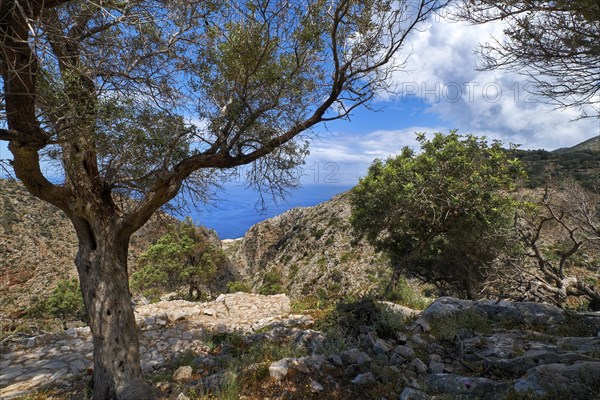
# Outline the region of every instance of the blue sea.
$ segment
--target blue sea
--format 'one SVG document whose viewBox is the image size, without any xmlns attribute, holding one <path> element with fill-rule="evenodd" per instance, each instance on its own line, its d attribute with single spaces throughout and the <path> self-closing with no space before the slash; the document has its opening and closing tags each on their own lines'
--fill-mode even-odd
<svg viewBox="0 0 600 400">
<path fill-rule="evenodd" d="M 202 225 L 215 230 L 221 239 L 241 238 L 249 228 L 259 222 L 280 214 L 292 208 L 313 206 L 328 200 L 337 194 L 347 191 L 353 186 L 345 185 L 322 184 L 305 185 L 296 189 L 290 189 L 288 195 L 283 199 L 273 200 L 269 193 L 263 194 L 265 205 L 263 210 L 260 201 L 260 195 L 255 191 L 239 185 L 230 185 L 218 192 L 218 198 L 213 205 L 200 206 L 188 214 L 196 224 Z"/>
</svg>

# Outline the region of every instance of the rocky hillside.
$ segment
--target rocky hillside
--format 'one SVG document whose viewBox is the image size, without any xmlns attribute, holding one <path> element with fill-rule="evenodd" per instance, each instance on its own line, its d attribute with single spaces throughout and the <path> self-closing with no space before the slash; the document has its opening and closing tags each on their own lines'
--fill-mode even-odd
<svg viewBox="0 0 600 400">
<path fill-rule="evenodd" d="M 76 270 L 73 261 L 77 251 L 77 240 L 70 222 L 62 211 L 30 195 L 22 185 L 14 181 L 0 180 L 0 319 L 5 318 L 13 319 L 20 316 L 33 304 L 48 297 L 58 281 L 64 279 L 76 276 Z M 164 213 L 157 213 L 145 226 L 132 237 L 129 256 L 131 268 L 138 254 L 144 251 L 147 246 L 164 234 L 168 225 L 178 221 Z M 213 231 L 206 231 L 218 244 L 218 239 Z"/>
<path fill-rule="evenodd" d="M 360 301 L 339 306 L 323 321 L 304 314 L 290 314 L 294 306 L 285 295 L 265 296 L 237 293 L 221 296 L 213 302 L 201 304 L 182 301 L 161 302 L 136 308 L 136 318 L 140 332 L 142 367 L 147 379 L 154 383 L 166 400 L 234 399 L 347 399 L 358 400 L 377 399 L 426 400 L 463 399 L 467 400 L 600 399 L 600 313 L 571 313 L 545 304 L 486 301 L 475 302 L 441 297 L 422 313 L 409 317 L 415 311 L 380 303 Z M 92 343 L 89 327 L 82 327 L 56 334 L 19 338 L 5 345 L 0 356 L 0 397 L 4 399 L 88 399 Z"/>
<path fill-rule="evenodd" d="M 572 152 L 587 151 L 600 152 L 600 133 L 598 136 L 594 137 L 569 148 L 563 148 L 555 150 L 555 152 Z"/>
<path fill-rule="evenodd" d="M 254 290 L 264 292 L 277 287 L 289 294 L 293 299 L 311 294 L 326 297 L 352 293 L 365 293 L 375 288 L 389 272 L 385 257 L 376 251 L 364 240 L 358 240 L 354 237 L 349 221 L 351 211 L 347 192 L 314 207 L 296 208 L 277 216 L 254 225 L 242 239 L 224 241 L 224 248 L 232 263 L 237 266 L 237 272 L 240 277 L 251 285 Z"/>
</svg>

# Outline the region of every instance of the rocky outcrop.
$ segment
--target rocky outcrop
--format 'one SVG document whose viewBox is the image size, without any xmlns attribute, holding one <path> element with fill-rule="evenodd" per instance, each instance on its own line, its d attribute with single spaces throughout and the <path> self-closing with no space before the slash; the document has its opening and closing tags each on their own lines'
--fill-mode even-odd
<svg viewBox="0 0 600 400">
<path fill-rule="evenodd" d="M 166 376 L 158 386 L 169 399 L 182 398 L 191 391 L 218 391 L 239 380 L 242 374 L 255 378 L 260 395 L 245 398 L 311 398 L 315 393 L 320 397 L 358 400 L 376 398 L 425 400 L 430 399 L 513 399 L 526 398 L 577 399 L 598 399 L 600 391 L 600 313 L 573 313 L 542 304 L 480 301 L 476 302 L 442 297 L 398 330 L 380 337 L 376 327 L 361 325 L 352 337 L 329 336 L 312 329 L 313 321 L 308 315 L 291 315 L 290 299 L 285 295 L 267 296 L 238 293 L 221 296 L 210 304 L 179 301 L 162 302 L 136 307 L 136 317 L 139 324 L 143 370 L 151 376 Z M 0 397 L 9 399 L 48 385 L 69 385 L 86 377 L 92 367 L 92 344 L 88 328 L 77 328 L 64 333 L 24 339 L 4 346 L 0 360 Z M 253 349 L 269 343 L 275 344 L 275 348 L 301 349 L 299 356 L 285 355 L 265 365 L 253 357 L 251 364 L 225 368 L 244 354 L 253 354 Z M 397 317 L 404 320 L 408 313 L 406 309 L 398 309 Z"/>
<path fill-rule="evenodd" d="M 265 296 L 241 293 L 223 295 L 210 303 L 194 303 L 182 301 L 161 302 L 138 307 L 136 311 L 136 318 L 140 332 L 140 346 L 143 370 L 147 372 L 161 368 L 174 357 L 187 352 L 199 355 L 208 353 L 206 341 L 209 332 L 234 332 L 250 334 L 258 330 L 268 328 L 302 326 L 312 326 L 312 317 L 290 314 L 290 300 L 285 295 Z M 54 334 L 22 339 L 3 345 L 0 357 L 0 398 L 8 399 L 23 395 L 34 389 L 53 384 L 60 384 L 85 375 L 87 370 L 93 367 L 92 356 L 93 346 L 89 327 L 67 330 L 62 334 Z M 181 369 L 176 378 L 185 381 L 191 379 L 191 372 Z M 282 334 L 299 335 L 292 329 L 278 331 Z"/>
<path fill-rule="evenodd" d="M 77 240 L 71 223 L 62 211 L 34 197 L 18 182 L 0 179 L 0 323 L 5 331 L 10 331 L 15 320 L 25 315 L 29 308 L 50 296 L 58 281 L 77 276 L 74 260 L 77 250 Z M 135 270 L 135 259 L 152 243 L 164 234 L 169 225 L 178 223 L 178 220 L 160 211 L 152 217 L 149 222 L 132 236 L 130 243 L 129 262 L 131 272 Z M 211 243 L 220 247 L 220 240 L 214 231 L 203 227 L 198 227 Z"/>
<path fill-rule="evenodd" d="M 279 279 L 282 287 L 292 298 L 315 294 L 336 296 L 352 293 L 356 294 L 365 293 L 379 284 L 389 272 L 385 257 L 376 251 L 364 240 L 360 240 L 355 237 L 349 222 L 351 213 L 347 192 L 328 201 L 313 207 L 292 209 L 280 215 L 257 224 L 250 228 L 243 238 L 235 241 L 227 241 L 224 245 L 225 250 L 234 265 L 236 265 L 239 276 L 250 283 L 254 290 L 260 290 L 269 279 Z"/>
</svg>

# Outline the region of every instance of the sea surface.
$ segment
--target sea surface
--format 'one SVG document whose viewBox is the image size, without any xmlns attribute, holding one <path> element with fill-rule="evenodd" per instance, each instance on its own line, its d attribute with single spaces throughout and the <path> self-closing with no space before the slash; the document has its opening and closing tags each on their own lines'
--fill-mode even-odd
<svg viewBox="0 0 600 400">
<path fill-rule="evenodd" d="M 229 185 L 218 193 L 218 198 L 213 205 L 202 205 L 182 215 L 178 215 L 179 219 L 189 215 L 195 224 L 202 225 L 215 230 L 221 239 L 232 239 L 242 237 L 249 228 L 260 221 L 273 217 L 293 208 L 313 206 L 328 200 L 337 194 L 347 191 L 353 186 L 346 185 L 324 184 L 305 185 L 296 189 L 290 189 L 288 195 L 283 199 L 274 200 L 269 193 L 264 193 L 264 210 L 261 205 L 259 192 L 246 188 L 240 185 Z"/>
</svg>

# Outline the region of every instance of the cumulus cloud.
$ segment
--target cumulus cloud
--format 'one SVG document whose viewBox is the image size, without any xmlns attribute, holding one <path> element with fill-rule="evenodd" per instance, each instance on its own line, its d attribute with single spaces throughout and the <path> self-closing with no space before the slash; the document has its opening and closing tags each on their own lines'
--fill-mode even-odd
<svg viewBox="0 0 600 400">
<path fill-rule="evenodd" d="M 411 97 L 418 97 L 429 106 L 431 112 L 438 114 L 443 121 L 454 127 L 520 144 L 525 148 L 538 148 L 553 149 L 573 145 L 600 133 L 598 118 L 575 121 L 580 114 L 577 110 L 557 110 L 529 93 L 527 80 L 521 75 L 504 71 L 477 71 L 478 56 L 474 53 L 480 43 L 503 36 L 503 22 L 475 26 L 445 18 L 439 18 L 431 24 L 430 29 L 417 33 L 410 38 L 408 45 L 413 50 L 405 71 L 396 73 L 393 77 L 400 91 L 394 101 L 405 102 Z"/>
<path fill-rule="evenodd" d="M 365 134 L 350 135 L 341 133 L 335 133 L 314 140 L 310 147 L 310 155 L 307 159 L 303 171 L 303 184 L 329 184 L 352 185 L 357 183 L 359 177 L 364 176 L 370 164 L 377 158 L 383 159 L 399 153 L 406 146 L 417 149 L 416 132 L 449 132 L 447 127 L 415 126 L 409 128 L 394 130 L 378 130 Z"/>
<path fill-rule="evenodd" d="M 479 59 L 476 53 L 479 44 L 503 36 L 503 22 L 475 26 L 441 17 L 431 23 L 430 28 L 416 33 L 409 39 L 404 53 L 398 55 L 397 63 L 404 63 L 407 53 L 411 54 L 405 67 L 392 76 L 397 90 L 395 95 L 380 99 L 387 115 L 396 113 L 404 119 L 411 117 L 403 106 L 409 103 L 413 109 L 415 100 L 419 101 L 432 117 L 432 125 L 428 126 L 421 121 L 417 124 L 396 130 L 373 130 L 351 135 L 340 132 L 322 136 L 311 144 L 311 155 L 307 160 L 304 183 L 323 183 L 324 167 L 334 165 L 336 169 L 333 175 L 341 184 L 354 184 L 375 158 L 384 158 L 397 153 L 405 146 L 417 147 L 414 132 L 447 132 L 455 127 L 462 134 L 470 133 L 519 145 L 526 149 L 552 149 L 571 146 L 600 134 L 599 119 L 576 120 L 580 114 L 577 110 L 558 110 L 528 92 L 528 82 L 524 76 L 504 71 L 477 71 Z M 373 120 L 372 128 L 377 128 L 377 120 Z M 322 174 L 315 174 L 315 170 L 320 170 Z"/>
</svg>

